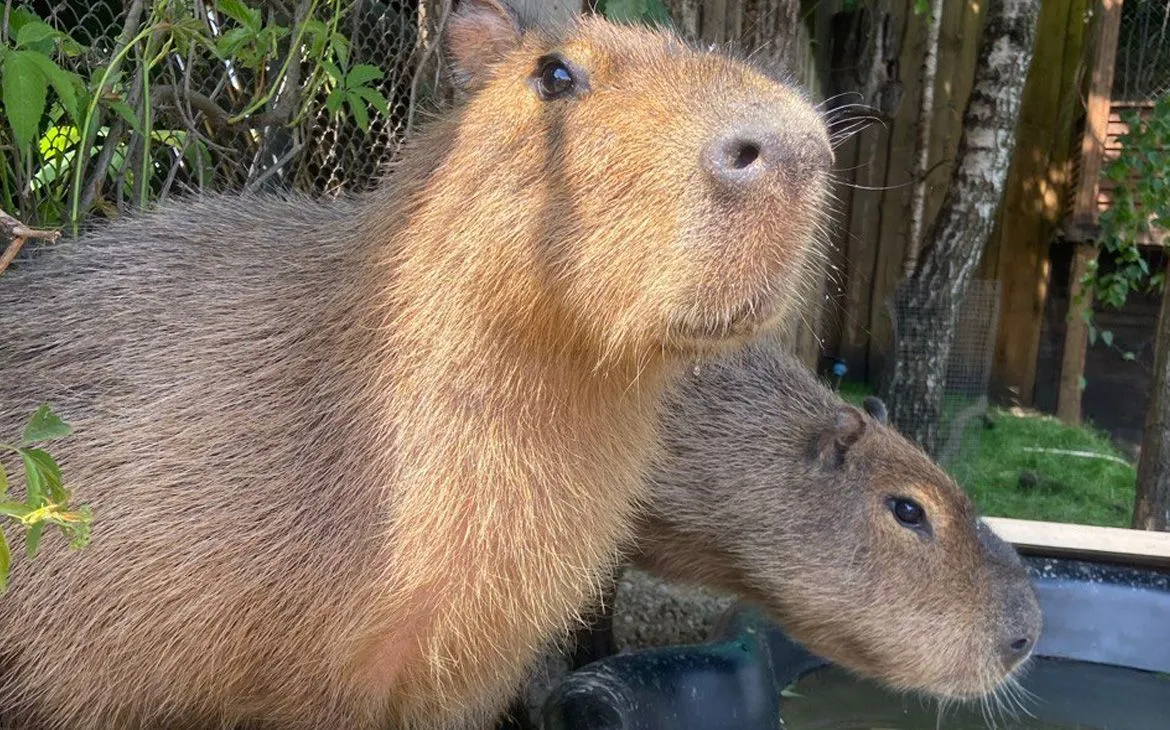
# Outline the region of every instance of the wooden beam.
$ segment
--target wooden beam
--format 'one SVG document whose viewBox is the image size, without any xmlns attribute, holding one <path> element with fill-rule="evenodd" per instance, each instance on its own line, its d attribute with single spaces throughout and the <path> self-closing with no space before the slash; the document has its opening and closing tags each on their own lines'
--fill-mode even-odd
<svg viewBox="0 0 1170 730">
<path fill-rule="evenodd" d="M 1062 523 L 1044 522 L 992 517 L 987 517 L 983 520 L 1002 539 L 1012 544 L 1023 554 L 1028 554 L 1162 568 L 1170 568 L 1170 533 Z"/>
<path fill-rule="evenodd" d="M 1097 199 L 1100 173 L 1103 166 L 1111 100 L 1111 95 L 1119 36 L 1122 5 L 1123 0 L 1100 0 L 1097 7 L 1100 14 L 1094 46 L 1084 132 L 1082 140 L 1079 178 L 1071 215 L 1071 225 L 1082 226 L 1096 224 L 1098 215 Z"/>
<path fill-rule="evenodd" d="M 1070 425 L 1078 425 L 1081 421 L 1082 399 L 1082 385 L 1088 342 L 1088 325 L 1082 313 L 1092 307 L 1092 292 L 1081 283 L 1090 265 L 1098 256 L 1098 247 L 1091 243 L 1077 243 L 1070 267 L 1070 292 L 1062 357 L 1058 395 L 1057 416 L 1063 422 Z M 1084 299 L 1079 305 L 1077 299 Z"/>
</svg>

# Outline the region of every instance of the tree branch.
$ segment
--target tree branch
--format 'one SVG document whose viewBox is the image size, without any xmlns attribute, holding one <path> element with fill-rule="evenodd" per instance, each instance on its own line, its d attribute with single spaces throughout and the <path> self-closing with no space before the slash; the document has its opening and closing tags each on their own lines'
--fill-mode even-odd
<svg viewBox="0 0 1170 730">
<path fill-rule="evenodd" d="M 232 115 L 221 107 L 209 97 L 195 90 L 186 90 L 174 85 L 167 84 L 152 86 L 152 97 L 158 100 L 160 106 L 168 105 L 181 110 L 181 105 L 185 104 L 202 113 L 209 124 L 217 131 L 235 131 L 260 128 L 268 126 L 281 126 L 288 123 L 295 108 L 295 104 L 279 104 L 272 109 L 261 114 L 250 116 L 236 123 L 230 121 Z"/>
<path fill-rule="evenodd" d="M 0 275 L 4 272 L 15 258 L 28 239 L 38 239 L 52 242 L 57 241 L 61 234 L 59 230 L 45 230 L 29 228 L 0 209 L 0 234 L 11 240 L 0 257 Z"/>
</svg>

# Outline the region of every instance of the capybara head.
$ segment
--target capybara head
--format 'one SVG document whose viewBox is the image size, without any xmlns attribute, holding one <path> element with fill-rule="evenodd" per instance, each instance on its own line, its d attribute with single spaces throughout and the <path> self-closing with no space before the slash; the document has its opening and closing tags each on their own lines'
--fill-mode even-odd
<svg viewBox="0 0 1170 730">
<path fill-rule="evenodd" d="M 981 523 L 968 496 L 918 448 L 885 423 L 885 409 L 877 398 L 867 399 L 860 410 L 842 401 L 797 360 L 763 346 L 708 364 L 673 393 L 663 429 L 668 455 L 654 477 L 648 516 L 642 528 L 641 564 L 669 577 L 706 583 L 733 590 L 768 609 L 793 637 L 819 655 L 891 687 L 958 699 L 981 697 L 1000 689 L 1031 653 L 1042 626 L 1035 592 L 1015 551 Z"/>
<path fill-rule="evenodd" d="M 521 256 L 514 274 L 532 289 L 532 306 L 556 313 L 558 331 L 576 331 L 605 354 L 616 348 L 693 351 L 741 339 L 775 321 L 789 303 L 806 266 L 818 253 L 818 229 L 823 226 L 832 153 L 824 120 L 796 88 L 720 52 L 694 50 L 670 33 L 583 16 L 556 29 L 523 29 L 514 13 L 496 0 L 465 0 L 447 22 L 446 45 L 464 99 L 457 133 L 444 164 L 475 190 L 457 209 L 464 222 L 476 220 L 487 205 L 508 228 L 475 238 L 489 251 L 512 244 L 504 256 Z"/>
</svg>

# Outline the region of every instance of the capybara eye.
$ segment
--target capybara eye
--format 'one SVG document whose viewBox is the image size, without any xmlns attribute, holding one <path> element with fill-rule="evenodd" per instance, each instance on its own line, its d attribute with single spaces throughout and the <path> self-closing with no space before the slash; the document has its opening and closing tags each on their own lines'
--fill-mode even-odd
<svg viewBox="0 0 1170 730">
<path fill-rule="evenodd" d="M 890 500 L 890 507 L 896 519 L 904 526 L 911 528 L 921 528 L 924 526 L 926 519 L 925 511 L 921 506 L 912 500 L 899 498 Z"/>
<path fill-rule="evenodd" d="M 563 60 L 555 56 L 549 56 L 541 59 L 538 63 L 538 68 L 536 80 L 537 91 L 542 99 L 547 101 L 562 97 L 572 92 L 577 84 L 572 72 Z"/>
</svg>

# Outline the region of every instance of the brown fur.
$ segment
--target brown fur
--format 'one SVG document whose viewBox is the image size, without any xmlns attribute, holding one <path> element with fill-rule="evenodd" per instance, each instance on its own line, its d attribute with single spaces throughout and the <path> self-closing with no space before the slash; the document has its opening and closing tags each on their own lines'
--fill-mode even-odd
<svg viewBox="0 0 1170 730">
<path fill-rule="evenodd" d="M 53 448 L 78 499 L 93 504 L 93 544 L 76 554 L 49 538 L 35 562 L 16 559 L 12 590 L 0 602 L 4 660 L 0 704 L 13 720 L 69 729 L 192 725 L 361 728 L 471 725 L 493 713 L 544 640 L 574 619 L 630 530 L 632 510 L 654 447 L 658 396 L 682 359 L 742 342 L 782 314 L 815 249 L 830 156 L 825 128 L 813 109 L 791 89 L 732 59 L 691 50 L 667 35 L 586 19 L 558 31 L 519 32 L 495 2 L 466 0 L 447 37 L 470 98 L 415 140 L 380 192 L 329 204 L 300 199 L 214 197 L 183 201 L 59 247 L 0 281 L 0 433 L 11 434 L 43 399 L 76 425 L 76 435 Z M 719 188 L 703 175 L 699 157 L 707 139 L 744 122 L 771 124 L 787 151 L 786 161 L 750 190 Z M 530 84 L 539 58 L 556 49 L 588 74 L 588 91 L 570 99 L 541 101 Z"/>
<path fill-rule="evenodd" d="M 648 513 L 640 523 L 638 563 L 669 578 L 706 584 L 739 593 L 770 610 L 792 636 L 823 657 L 899 689 L 923 691 L 947 698 L 972 698 L 994 692 L 1005 684 L 1026 656 L 1003 657 L 1005 645 L 1022 637 L 1034 645 L 1042 624 L 1034 590 L 1015 551 L 980 522 L 967 495 L 918 448 L 883 422 L 880 401 L 873 400 L 864 411 L 847 405 L 795 359 L 764 343 L 706 365 L 672 392 L 664 419 L 665 457 L 652 476 Z M 906 527 L 894 518 L 887 499 L 908 496 L 926 509 L 930 535 Z"/>
</svg>

